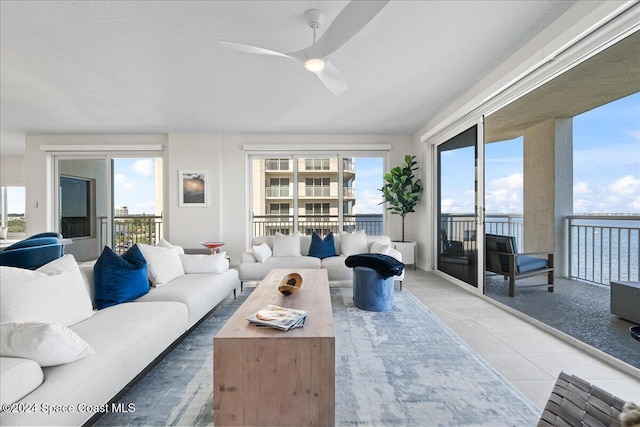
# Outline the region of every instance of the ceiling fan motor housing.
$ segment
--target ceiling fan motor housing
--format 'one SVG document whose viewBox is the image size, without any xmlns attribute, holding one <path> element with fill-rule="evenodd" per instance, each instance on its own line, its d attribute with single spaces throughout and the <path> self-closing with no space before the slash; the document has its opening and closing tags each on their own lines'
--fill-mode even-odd
<svg viewBox="0 0 640 427">
<path fill-rule="evenodd" d="M 315 9 L 311 9 L 306 11 L 304 15 L 305 21 L 309 27 L 317 29 L 323 25 L 325 21 L 325 17 L 323 13 L 319 10 Z"/>
</svg>

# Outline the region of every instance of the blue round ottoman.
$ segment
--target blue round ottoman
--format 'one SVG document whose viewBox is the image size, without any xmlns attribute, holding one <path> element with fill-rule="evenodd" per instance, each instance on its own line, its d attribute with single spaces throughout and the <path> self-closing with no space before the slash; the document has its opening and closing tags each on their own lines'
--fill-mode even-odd
<svg viewBox="0 0 640 427">
<path fill-rule="evenodd" d="M 393 306 L 394 286 L 393 277 L 383 279 L 378 272 L 373 269 L 366 267 L 354 267 L 353 272 L 353 291 L 354 305 L 359 308 L 364 310 L 377 312 L 390 310 Z"/>
</svg>

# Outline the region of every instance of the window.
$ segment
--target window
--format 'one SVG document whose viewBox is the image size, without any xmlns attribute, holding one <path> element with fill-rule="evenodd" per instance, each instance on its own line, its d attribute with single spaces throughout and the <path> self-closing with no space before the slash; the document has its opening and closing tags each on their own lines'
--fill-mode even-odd
<svg viewBox="0 0 640 427">
<path fill-rule="evenodd" d="M 305 211 L 306 215 L 318 215 L 329 214 L 330 212 L 330 204 L 328 203 L 307 203 L 305 206 Z"/>
<path fill-rule="evenodd" d="M 330 159 L 325 159 L 313 158 L 311 159 L 304 159 L 304 165 L 305 165 L 304 169 L 308 171 L 330 171 Z"/>
<path fill-rule="evenodd" d="M 326 178 L 305 178 L 305 195 L 308 197 L 331 197 L 330 178 Z M 337 196 L 337 194 L 334 195 Z"/>
<path fill-rule="evenodd" d="M 23 237 L 26 230 L 25 209 L 25 187 L 7 186 L 1 186 L 2 195 L 1 200 L 1 207 L 0 224 L 2 228 L 3 237 Z"/>
<path fill-rule="evenodd" d="M 62 234 L 65 238 L 88 237 L 92 236 L 91 229 L 91 206 L 92 202 L 91 197 L 91 180 L 72 177 L 60 176 L 60 198 L 61 202 L 60 213 L 60 229 Z"/>
<path fill-rule="evenodd" d="M 290 197 L 289 186 L 289 178 L 270 178 L 269 183 L 267 189 L 267 197 Z"/>
<path fill-rule="evenodd" d="M 276 231 L 290 235 L 296 231 L 308 235 L 314 231 L 324 235 L 330 232 L 365 230 L 368 235 L 384 235 L 383 218 L 383 211 L 379 189 L 382 185 L 385 153 L 368 157 L 344 157 L 340 154 L 332 156 L 324 154 L 316 156 L 293 155 L 290 159 L 278 159 L 255 156 L 250 158 L 251 179 L 252 183 L 251 192 L 252 236 L 273 235 Z"/>
<path fill-rule="evenodd" d="M 266 170 L 275 171 L 290 171 L 290 160 L 288 159 L 267 159 L 265 160 Z"/>
<path fill-rule="evenodd" d="M 290 211 L 290 204 L 288 203 L 271 203 L 269 206 L 269 214 L 272 215 L 289 215 Z"/>
</svg>

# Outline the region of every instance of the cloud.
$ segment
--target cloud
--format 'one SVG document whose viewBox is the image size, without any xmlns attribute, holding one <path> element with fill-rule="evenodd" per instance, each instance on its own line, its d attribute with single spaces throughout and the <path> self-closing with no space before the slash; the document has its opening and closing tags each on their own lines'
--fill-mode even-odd
<svg viewBox="0 0 640 427">
<path fill-rule="evenodd" d="M 632 130 L 630 129 L 626 131 L 626 134 L 637 140 L 640 140 L 640 130 Z"/>
<path fill-rule="evenodd" d="M 140 175 L 147 176 L 153 176 L 155 171 L 155 165 L 153 159 L 139 159 L 133 163 L 132 168 L 133 172 Z"/>
<path fill-rule="evenodd" d="M 619 179 L 609 186 L 609 189 L 615 193 L 625 195 L 633 195 L 637 193 L 640 194 L 640 180 L 631 175 L 627 175 Z"/>
<path fill-rule="evenodd" d="M 125 174 L 114 174 L 114 182 L 117 184 L 121 184 L 125 183 L 126 179 L 126 178 Z"/>
<path fill-rule="evenodd" d="M 516 174 L 511 174 L 505 177 L 497 178 L 490 181 L 487 186 L 488 189 L 501 189 L 522 190 L 523 186 L 523 173 L 514 173 Z"/>
<path fill-rule="evenodd" d="M 573 191 L 574 195 L 579 194 L 590 194 L 593 192 L 589 187 L 587 183 L 583 182 L 576 182 L 573 187 Z"/>
<path fill-rule="evenodd" d="M 381 213 L 385 207 L 379 204 L 382 200 L 381 192 L 368 190 L 363 190 L 362 193 L 357 195 L 357 201 L 354 207 L 353 211 L 355 214 L 370 213 Z"/>
<path fill-rule="evenodd" d="M 125 190 L 130 191 L 136 188 L 136 183 L 134 182 L 129 181 L 122 184 L 122 189 Z"/>
</svg>

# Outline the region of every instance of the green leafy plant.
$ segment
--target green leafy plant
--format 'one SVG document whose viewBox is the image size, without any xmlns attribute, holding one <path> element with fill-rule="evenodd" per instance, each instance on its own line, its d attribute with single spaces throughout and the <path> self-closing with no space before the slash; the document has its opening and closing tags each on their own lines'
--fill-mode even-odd
<svg viewBox="0 0 640 427">
<path fill-rule="evenodd" d="M 402 242 L 405 242 L 405 217 L 408 213 L 415 212 L 414 208 L 420 200 L 423 187 L 420 179 L 416 179 L 414 172 L 418 169 L 417 163 L 414 156 L 406 155 L 404 165 L 393 167 L 390 172 L 384 175 L 384 179 L 385 183 L 381 189 L 383 200 L 380 204 L 387 203 L 387 208 L 391 213 L 400 215 L 402 219 Z"/>
</svg>

